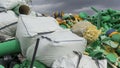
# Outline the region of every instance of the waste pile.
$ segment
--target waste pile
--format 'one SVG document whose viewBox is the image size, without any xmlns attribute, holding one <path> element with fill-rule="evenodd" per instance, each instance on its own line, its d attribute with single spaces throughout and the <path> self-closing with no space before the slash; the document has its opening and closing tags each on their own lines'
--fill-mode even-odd
<svg viewBox="0 0 120 68">
<path fill-rule="evenodd" d="M 90 8 L 92 9 L 97 13 L 92 16 L 87 17 L 86 20 L 90 21 L 93 25 L 95 25 L 100 31 L 101 29 L 101 33 L 98 39 L 92 43 L 88 45 L 87 49 L 86 47 L 86 52 L 88 52 L 90 56 L 94 57 L 98 59 L 106 58 L 108 61 L 109 66 L 111 66 L 113 68 L 115 67 L 118 68 L 120 67 L 120 61 L 119 59 L 120 51 L 119 47 L 120 48 L 119 44 L 120 40 L 120 26 L 119 28 L 120 22 L 120 11 L 118 10 L 109 9 L 103 10 L 98 10 L 93 7 Z"/>
<path fill-rule="evenodd" d="M 73 33 L 69 30 L 65 30 L 61 28 L 55 18 L 42 16 L 42 14 L 32 11 L 28 4 L 29 0 L 3 0 L 5 1 L 0 0 L 0 49 L 0 64 L 1 68 L 46 68 L 51 67 L 55 60 L 59 59 L 59 58 L 64 56 L 67 55 L 70 57 L 74 56 L 75 54 L 74 55 L 73 51 L 78 51 L 82 54 L 85 50 L 87 42 L 83 37 L 80 37 Z M 76 63 L 75 66 L 77 65 Z M 64 38 L 65 37 L 67 38 Z M 65 52 L 62 52 L 63 51 Z"/>
<path fill-rule="evenodd" d="M 90 8 L 96 13 L 90 16 L 87 13 L 81 12 L 79 14 L 75 14 L 78 16 L 73 16 L 75 15 L 70 13 L 66 14 L 64 12 L 58 13 L 59 12 L 54 13 L 54 16 L 59 23 L 61 27 L 67 29 L 71 29 L 71 31 L 79 36 L 84 37 L 87 41 L 88 43 L 84 54 L 86 54 L 92 57 L 92 58 L 101 59 L 107 59 L 108 64 L 108 68 L 119 68 L 120 66 L 120 61 L 119 59 L 120 51 L 119 47 L 120 48 L 119 44 L 120 40 L 120 11 L 118 10 L 114 10 L 110 8 L 109 9 L 101 10 L 97 10 L 96 8 L 92 7 Z"/>
<path fill-rule="evenodd" d="M 26 59 L 26 58 L 22 56 L 20 43 L 18 39 L 16 37 L 16 31 L 17 25 L 19 18 L 20 15 L 29 15 L 36 16 L 36 15 L 40 16 L 40 14 L 34 11 L 32 11 L 28 4 L 29 1 L 30 3 L 30 0 L 0 0 L 0 68 L 23 68 L 27 67 L 25 68 L 30 68 L 31 62 L 31 61 Z M 45 68 L 46 66 L 38 61 L 35 60 L 33 65 L 31 66 L 34 67 L 36 66 L 38 68 Z"/>
<path fill-rule="evenodd" d="M 81 17 L 80 18 L 78 14 L 65 13 L 62 11 L 60 12 L 55 12 L 53 13 L 53 17 L 57 20 L 59 24 L 62 28 L 66 29 L 70 28 L 69 29 L 76 23 L 82 20 L 83 20 Z"/>
<path fill-rule="evenodd" d="M 32 1 L 30 0 L 0 0 L 0 68 L 50 68 L 48 67 L 55 68 L 89 68 L 120 68 L 120 56 L 119 58 L 120 52 L 120 11 L 118 10 L 109 9 L 103 10 L 98 10 L 93 7 L 90 8 L 97 13 L 94 13 L 96 14 L 90 16 L 86 13 L 85 12 L 81 12 L 78 14 L 64 13 L 63 11 L 59 12 L 55 12 L 53 13 L 53 17 L 48 16 L 48 17 L 43 14 L 38 13 L 32 10 L 31 9 L 29 4 L 28 3 Z"/>
</svg>

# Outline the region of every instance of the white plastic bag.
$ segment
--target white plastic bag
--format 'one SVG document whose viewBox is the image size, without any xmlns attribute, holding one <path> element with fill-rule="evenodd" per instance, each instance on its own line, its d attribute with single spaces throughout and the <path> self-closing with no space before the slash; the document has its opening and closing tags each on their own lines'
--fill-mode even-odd
<svg viewBox="0 0 120 68">
<path fill-rule="evenodd" d="M 36 43 L 36 39 L 39 38 L 40 38 L 40 41 L 38 49 L 36 56 L 36 60 L 38 60 L 42 62 L 48 66 L 50 67 L 52 65 L 53 61 L 62 56 L 71 54 L 73 50 L 75 50 L 79 51 L 83 53 L 86 47 L 87 42 L 86 41 L 84 38 L 79 37 L 75 34 L 74 34 L 70 31 L 68 30 L 64 30 L 59 26 L 57 21 L 54 18 L 50 17 L 41 17 L 27 16 L 23 15 L 19 18 L 19 22 L 18 23 L 16 35 L 19 41 L 20 41 L 22 52 L 24 56 L 31 60 L 31 59 L 33 55 L 34 48 Z"/>
<path fill-rule="evenodd" d="M 26 55 L 26 51 L 28 47 L 32 45 L 34 41 L 33 42 L 34 38 L 33 36 L 39 35 L 38 34 L 38 33 L 51 32 L 51 31 L 60 30 L 63 28 L 59 27 L 58 23 L 54 18 L 50 17 L 38 17 L 27 15 L 21 15 L 19 18 L 18 25 L 17 23 L 17 28 L 16 35 L 19 40 L 21 44 L 21 46 L 22 52 L 24 56 Z"/>
<path fill-rule="evenodd" d="M 38 17 L 27 15 L 21 15 L 19 18 L 18 30 L 20 28 L 22 30 L 26 30 L 24 32 L 28 34 L 25 34 L 29 37 L 32 36 L 30 37 L 37 35 L 39 33 L 51 32 L 52 31 L 60 30 L 63 28 L 59 27 L 59 24 L 58 23 L 54 18 L 50 17 Z"/>
<path fill-rule="evenodd" d="M 38 60 L 50 67 L 51 67 L 51 66 L 54 61 L 55 60 L 61 57 L 67 55 L 71 55 L 72 57 L 73 53 L 74 50 L 79 51 L 82 53 L 83 53 L 86 47 L 86 43 L 87 43 L 85 39 L 80 37 L 79 37 L 71 32 L 72 31 L 68 31 L 64 30 L 66 31 L 57 31 L 50 34 L 44 35 L 41 36 L 40 39 L 38 50 L 37 54 L 36 55 L 36 60 Z M 27 50 L 27 58 L 31 60 L 33 55 L 34 47 L 35 49 L 35 44 L 32 44 Z"/>
<path fill-rule="evenodd" d="M 15 36 L 16 30 L 16 26 L 18 19 L 14 12 L 12 11 L 9 11 L 5 12 L 1 12 L 0 15 L 0 33 L 4 34 L 2 35 L 7 35 L 13 37 Z"/>
<path fill-rule="evenodd" d="M 56 60 L 55 60 L 55 62 L 53 63 L 52 68 L 76 68 L 77 65 L 77 62 L 78 62 L 78 56 L 77 55 L 75 55 L 71 57 L 71 56 L 64 56 Z M 98 65 L 97 65 L 97 63 L 95 62 L 95 60 L 92 59 L 91 57 L 85 55 L 82 55 L 82 57 L 80 61 L 80 63 L 78 68 L 99 68 L 99 66 L 100 66 L 100 68 L 107 68 L 107 60 L 105 59 L 104 60 L 98 60 Z M 98 65 L 100 65 L 98 66 Z"/>
<path fill-rule="evenodd" d="M 17 5 L 21 3 L 25 3 L 25 0 L 0 0 L 0 7 L 7 9 L 12 9 L 17 6 Z"/>
</svg>

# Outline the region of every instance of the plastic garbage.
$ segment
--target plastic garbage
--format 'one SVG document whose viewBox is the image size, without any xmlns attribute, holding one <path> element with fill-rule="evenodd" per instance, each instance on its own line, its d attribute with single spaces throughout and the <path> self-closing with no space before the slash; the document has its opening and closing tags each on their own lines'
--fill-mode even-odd
<svg viewBox="0 0 120 68">
<path fill-rule="evenodd" d="M 5 41 L 0 43 L 0 57 L 6 55 L 11 54 L 20 53 L 21 49 L 20 50 L 20 45 L 18 41 L 19 40 L 13 39 L 11 40 Z"/>
<path fill-rule="evenodd" d="M 0 68 L 6 68 L 4 66 L 0 65 Z"/>
<path fill-rule="evenodd" d="M 75 56 L 65 56 L 58 58 L 60 59 L 55 60 L 55 61 L 52 66 L 52 68 L 76 68 L 78 59 L 78 56 L 74 55 Z M 98 60 L 98 63 L 90 57 L 85 55 L 82 55 L 82 57 L 80 61 L 79 67 L 77 68 L 107 68 L 107 60 L 106 59 L 102 60 Z"/>
<path fill-rule="evenodd" d="M 12 9 L 18 5 L 18 4 L 25 3 L 25 0 L 0 0 L 0 7 L 4 8 L 5 9 Z"/>
<path fill-rule="evenodd" d="M 52 33 L 46 35 L 42 35 L 42 37 L 39 37 L 40 39 L 38 50 L 37 54 L 36 55 L 36 60 L 38 60 L 45 64 L 49 67 L 52 65 L 53 61 L 62 56 L 67 55 L 73 55 L 73 51 L 72 53 L 73 50 L 80 51 L 82 53 L 83 53 L 86 47 L 86 45 L 87 43 L 85 39 L 81 37 L 79 37 L 71 32 L 72 31 L 68 31 L 64 30 L 66 31 L 56 31 Z M 31 60 L 33 53 L 34 47 L 33 43 L 27 50 L 27 54 L 26 52 L 27 58 Z M 33 41 L 35 41 L 34 39 Z M 64 38 L 65 37 L 67 38 Z"/>
<path fill-rule="evenodd" d="M 50 67 L 52 65 L 53 61 L 61 56 L 68 55 L 70 54 L 70 56 L 73 50 L 81 51 L 79 52 L 83 53 L 86 47 L 87 42 L 86 41 L 85 39 L 76 35 L 69 30 L 65 30 L 60 27 L 55 19 L 51 17 L 42 17 L 26 16 L 21 16 L 19 19 L 16 35 L 16 36 L 20 42 L 22 51 L 22 53 L 26 58 L 27 56 L 27 59 L 31 60 L 33 53 L 36 40 L 38 38 L 40 39 L 39 44 L 38 51 L 36 55 L 36 60 L 38 60 L 43 63 Z M 63 51 L 65 52 L 62 52 Z"/>
<path fill-rule="evenodd" d="M 86 38 L 88 42 L 92 42 L 98 39 L 98 38 L 101 33 L 101 31 L 97 29 L 98 28 L 89 22 L 87 21 L 81 21 L 79 22 L 74 25 L 73 26 L 71 29 L 73 33 L 78 34 L 76 35 L 81 36 L 85 38 L 85 40 Z"/>
<path fill-rule="evenodd" d="M 111 53 L 106 56 L 106 57 L 108 60 L 109 61 L 113 63 L 115 63 L 117 60 L 117 56 Z"/>
<path fill-rule="evenodd" d="M 16 26 L 18 19 L 14 12 L 10 10 L 6 12 L 1 12 L 0 15 L 0 35 L 1 33 L 4 37 L 4 35 L 9 35 L 7 37 L 11 36 L 9 37 L 15 37 L 16 30 Z"/>
<path fill-rule="evenodd" d="M 79 15 L 80 18 L 85 19 L 89 16 L 84 12 L 80 12 Z"/>
<path fill-rule="evenodd" d="M 25 68 L 25 67 L 29 68 L 30 66 L 31 61 L 27 60 L 25 60 L 20 64 L 16 64 L 12 67 L 15 68 Z M 33 66 L 33 68 L 47 68 L 45 65 L 40 62 L 35 60 Z"/>
<path fill-rule="evenodd" d="M 80 21 L 83 19 L 79 17 L 79 15 L 76 14 L 71 14 L 71 13 L 65 13 L 62 11 L 59 14 L 58 12 L 55 12 L 53 16 L 54 16 L 54 18 L 57 20 L 61 27 L 64 29 L 71 29 L 75 23 L 76 23 Z M 64 26 L 64 25 L 66 25 Z M 62 25 L 62 26 L 61 25 Z M 66 27 L 65 27 L 66 26 Z"/>
<path fill-rule="evenodd" d="M 75 23 L 71 29 L 73 33 L 77 34 L 79 36 L 83 36 L 83 34 L 86 30 L 86 28 L 90 26 L 95 26 L 93 25 L 88 21 L 84 20 L 86 21 L 81 21 L 76 23 L 76 25 Z"/>
<path fill-rule="evenodd" d="M 19 18 L 18 25 L 17 23 L 17 28 L 16 35 L 21 44 L 21 47 L 23 55 L 25 56 L 27 48 L 31 45 L 32 45 L 34 41 L 33 42 L 34 38 L 33 40 L 32 37 L 37 35 L 40 34 L 49 33 L 53 32 L 57 30 L 61 30 L 63 28 L 59 27 L 59 26 L 57 22 L 54 18 L 50 17 L 38 17 L 26 15 L 21 15 Z M 25 40 L 27 41 L 24 41 Z"/>
</svg>

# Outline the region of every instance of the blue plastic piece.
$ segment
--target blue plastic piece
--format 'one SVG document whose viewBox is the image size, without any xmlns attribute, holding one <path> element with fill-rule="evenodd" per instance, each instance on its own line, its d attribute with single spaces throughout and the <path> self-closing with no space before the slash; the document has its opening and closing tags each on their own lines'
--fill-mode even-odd
<svg viewBox="0 0 120 68">
<path fill-rule="evenodd" d="M 107 31 L 106 34 L 108 36 L 110 35 L 108 34 L 112 34 L 110 33 L 115 32 L 115 29 L 111 29 Z"/>
</svg>

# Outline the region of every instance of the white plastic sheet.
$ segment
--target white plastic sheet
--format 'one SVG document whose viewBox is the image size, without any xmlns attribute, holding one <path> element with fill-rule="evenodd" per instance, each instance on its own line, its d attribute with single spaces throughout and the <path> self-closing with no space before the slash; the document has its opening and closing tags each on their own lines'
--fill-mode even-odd
<svg viewBox="0 0 120 68">
<path fill-rule="evenodd" d="M 0 33 L 3 35 L 7 35 L 12 37 L 15 36 L 16 30 L 16 26 L 18 19 L 14 12 L 12 11 L 8 11 L 6 12 L 1 12 L 0 15 Z"/>
<path fill-rule="evenodd" d="M 51 67 L 51 66 L 54 61 L 55 60 L 61 57 L 67 55 L 71 55 L 72 57 L 73 53 L 74 50 L 79 51 L 82 53 L 83 53 L 86 47 L 87 42 L 86 41 L 84 38 L 79 37 L 71 32 L 69 31 L 57 31 L 55 32 L 54 32 L 50 34 L 44 35 L 44 38 L 41 37 L 40 40 L 37 54 L 36 55 L 36 60 L 38 60 L 50 67 Z M 31 45 L 27 50 L 27 54 L 26 54 L 28 59 L 32 59 L 33 52 L 35 47 L 35 44 Z"/>
<path fill-rule="evenodd" d="M 76 68 L 78 60 L 78 56 L 74 55 L 76 56 L 70 57 L 72 56 L 64 56 L 56 60 L 55 61 L 52 66 L 52 68 Z M 79 67 L 77 68 L 99 68 L 96 62 L 95 63 L 95 59 L 94 61 L 91 57 L 84 55 L 82 55 L 82 57 L 80 61 Z M 98 60 L 98 61 L 100 68 L 107 68 L 107 60 L 105 59 L 103 60 Z"/>
<path fill-rule="evenodd" d="M 27 49 L 30 45 L 32 45 L 34 41 L 33 42 L 34 38 L 33 36 L 35 36 L 39 33 L 49 32 L 57 30 L 61 30 L 62 28 L 59 27 L 58 23 L 54 18 L 48 17 L 38 17 L 27 15 L 21 15 L 19 18 L 18 25 L 17 23 L 17 28 L 16 35 L 19 40 L 21 44 L 22 52 L 25 57 Z"/>
<path fill-rule="evenodd" d="M 43 63 L 50 67 L 52 65 L 53 61 L 57 59 L 62 56 L 67 55 L 71 55 L 71 52 L 73 55 L 73 52 L 71 51 L 75 50 L 79 51 L 83 53 L 86 47 L 87 42 L 86 41 L 84 38 L 80 37 L 68 30 L 64 30 L 59 26 L 57 21 L 53 18 L 49 17 L 40 17 L 28 16 L 22 15 L 20 18 L 18 23 L 16 35 L 19 41 L 20 41 L 22 52 L 24 56 L 31 60 L 32 56 L 33 56 L 34 48 L 36 43 L 36 39 L 39 38 L 40 38 L 40 40 L 38 50 L 36 56 L 36 60 L 38 60 Z"/>
<path fill-rule="evenodd" d="M 54 18 L 50 17 L 38 17 L 27 15 L 21 15 L 19 18 L 18 30 L 20 28 L 22 30 L 26 30 L 25 33 L 27 33 L 27 36 L 32 36 L 30 37 L 37 35 L 39 33 L 51 32 L 52 31 L 60 30 L 63 28 L 59 27 L 59 24 L 58 23 Z"/>
<path fill-rule="evenodd" d="M 7 9 L 12 9 L 18 5 L 18 4 L 25 3 L 25 0 L 0 0 L 0 7 Z"/>
</svg>

